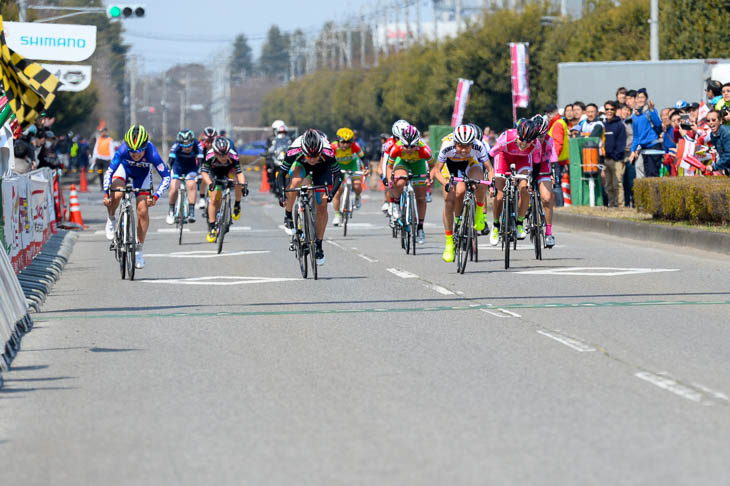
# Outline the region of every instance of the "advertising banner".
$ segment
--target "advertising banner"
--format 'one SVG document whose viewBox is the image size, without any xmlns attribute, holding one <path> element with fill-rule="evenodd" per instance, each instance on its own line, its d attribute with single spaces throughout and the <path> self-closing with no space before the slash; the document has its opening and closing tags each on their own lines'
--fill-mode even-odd
<svg viewBox="0 0 730 486">
<path fill-rule="evenodd" d="M 530 94 L 529 92 L 528 65 L 527 43 L 510 43 L 511 65 L 512 96 L 513 106 L 513 117 L 516 122 L 516 108 L 524 108 L 528 107 Z"/>
<path fill-rule="evenodd" d="M 96 26 L 90 25 L 59 24 L 20 22 L 3 22 L 6 41 L 8 46 L 17 53 L 29 59 L 41 60 L 78 62 L 87 59 L 94 53 L 96 46 Z"/>
<path fill-rule="evenodd" d="M 49 71 L 61 81 L 57 91 L 68 91 L 77 92 L 85 90 L 89 86 L 91 81 L 92 69 L 91 65 L 52 64 L 42 63 L 40 64 Z"/>
<path fill-rule="evenodd" d="M 468 96 L 470 88 L 474 81 L 459 78 L 456 94 L 451 126 L 455 127 L 461 124 L 468 100 Z"/>
</svg>

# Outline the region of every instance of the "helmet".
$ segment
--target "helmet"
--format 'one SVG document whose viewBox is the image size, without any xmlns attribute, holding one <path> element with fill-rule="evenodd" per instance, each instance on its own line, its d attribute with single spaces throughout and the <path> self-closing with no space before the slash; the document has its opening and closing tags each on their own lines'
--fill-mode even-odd
<svg viewBox="0 0 730 486">
<path fill-rule="evenodd" d="M 272 124 L 271 126 L 273 131 L 276 133 L 282 125 L 286 128 L 285 122 L 281 120 L 275 120 Z"/>
<path fill-rule="evenodd" d="M 349 128 L 344 128 L 344 127 L 337 130 L 336 135 L 337 136 L 339 141 L 345 142 L 349 142 L 353 140 L 354 134 L 353 130 Z"/>
<path fill-rule="evenodd" d="M 322 138 L 320 134 L 317 130 L 311 128 L 306 131 L 302 137 L 301 147 L 304 154 L 308 157 L 315 157 L 319 155 L 322 151 L 324 145 Z"/>
<path fill-rule="evenodd" d="M 215 128 L 209 126 L 203 129 L 203 136 L 205 140 L 211 142 L 217 136 L 217 132 Z"/>
<path fill-rule="evenodd" d="M 407 121 L 406 121 L 402 119 L 395 122 L 392 127 L 392 133 L 395 138 L 400 138 L 401 131 L 405 128 L 410 125 Z"/>
<path fill-rule="evenodd" d="M 278 127 L 276 130 L 276 133 L 287 133 L 288 131 L 288 127 L 282 122 Z"/>
<path fill-rule="evenodd" d="M 149 140 L 148 134 L 144 126 L 140 125 L 132 125 L 125 135 L 124 140 L 130 150 L 135 151 L 140 151 L 146 148 L 147 143 Z"/>
<path fill-rule="evenodd" d="M 218 136 L 214 139 L 212 148 L 217 155 L 222 155 L 226 154 L 230 151 L 231 147 L 230 141 L 227 138 Z"/>
<path fill-rule="evenodd" d="M 546 135 L 548 131 L 549 124 L 549 120 L 544 115 L 537 114 L 531 119 L 538 129 L 538 136 L 542 137 Z"/>
<path fill-rule="evenodd" d="M 475 137 L 476 139 L 481 141 L 483 138 L 483 131 L 478 125 L 474 123 L 470 123 L 469 125 L 473 127 L 475 131 Z"/>
<path fill-rule="evenodd" d="M 526 120 L 518 122 L 516 129 L 517 133 L 520 140 L 524 142 L 531 142 L 536 139 L 539 135 L 539 129 L 533 120 Z"/>
<path fill-rule="evenodd" d="M 399 137 L 402 144 L 404 146 L 407 148 L 411 148 L 417 146 L 420 139 L 420 133 L 417 128 L 411 125 L 409 125 L 402 129 Z"/>
<path fill-rule="evenodd" d="M 476 132 L 472 125 L 462 124 L 455 129 L 453 133 L 453 138 L 456 143 L 462 145 L 471 145 L 476 138 Z"/>
<path fill-rule="evenodd" d="M 187 130 L 182 130 L 178 132 L 176 138 L 177 142 L 186 147 L 192 145 L 195 136 L 193 131 L 186 129 Z"/>
<path fill-rule="evenodd" d="M 678 100 L 675 104 L 674 107 L 675 109 L 679 109 L 679 110 L 688 108 L 689 107 L 689 103 L 686 101 L 682 100 Z"/>
</svg>

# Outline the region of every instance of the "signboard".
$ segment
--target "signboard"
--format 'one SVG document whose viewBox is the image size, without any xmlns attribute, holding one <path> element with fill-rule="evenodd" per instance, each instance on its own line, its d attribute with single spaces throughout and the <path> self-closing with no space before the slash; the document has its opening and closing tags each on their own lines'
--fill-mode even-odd
<svg viewBox="0 0 730 486">
<path fill-rule="evenodd" d="M 91 79 L 92 67 L 89 65 L 53 64 L 40 63 L 43 67 L 57 77 L 61 82 L 58 87 L 58 91 L 71 91 L 75 92 L 82 91 L 90 85 Z"/>
<path fill-rule="evenodd" d="M 29 59 L 37 60 L 68 61 L 78 62 L 87 59 L 94 53 L 96 46 L 96 26 L 89 25 L 60 24 L 17 22 L 3 22 L 5 36 L 8 46 L 17 53 Z"/>
</svg>

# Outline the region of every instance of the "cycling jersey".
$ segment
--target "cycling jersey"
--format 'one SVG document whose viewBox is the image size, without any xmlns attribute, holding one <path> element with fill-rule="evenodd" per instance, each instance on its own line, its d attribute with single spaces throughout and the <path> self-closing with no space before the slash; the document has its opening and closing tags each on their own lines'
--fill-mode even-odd
<svg viewBox="0 0 730 486">
<path fill-rule="evenodd" d="M 189 179 L 195 179 L 200 163 L 203 159 L 203 153 L 198 142 L 194 143 L 190 152 L 186 152 L 182 146 L 178 143 L 173 144 L 171 148 L 168 160 L 172 170 L 172 174 L 173 178 L 177 177 Z"/>
<path fill-rule="evenodd" d="M 388 164 L 392 165 L 394 170 L 399 168 L 403 168 L 412 174 L 417 176 L 428 174 L 429 170 L 428 165 L 432 158 L 431 148 L 422 141 L 419 141 L 418 150 L 411 152 L 404 152 L 402 144 L 399 140 L 391 149 L 388 158 Z"/>
<path fill-rule="evenodd" d="M 383 143 L 382 148 L 382 153 L 381 172 L 385 178 L 386 171 L 386 167 L 388 163 L 389 152 L 393 147 L 396 144 L 397 140 L 395 137 L 390 137 Z"/>
<path fill-rule="evenodd" d="M 361 170 L 361 160 L 364 156 L 364 153 L 358 144 L 354 142 L 345 148 L 341 148 L 339 142 L 332 142 L 331 147 L 335 157 L 340 166 L 341 170 L 356 171 Z"/>
<path fill-rule="evenodd" d="M 161 158 L 153 143 L 148 142 L 143 155 L 141 159 L 137 161 L 133 160 L 130 154 L 126 141 L 115 153 L 109 166 L 105 174 L 103 187 L 104 191 L 108 192 L 113 179 L 119 179 L 125 181 L 131 177 L 134 189 L 150 189 L 152 184 L 151 169 L 153 165 L 162 179 L 157 189 L 153 195 L 157 200 L 170 184 L 170 174 L 166 165 Z"/>
<path fill-rule="evenodd" d="M 230 149 L 225 160 L 223 161 L 219 160 L 214 150 L 210 149 L 206 153 L 204 162 L 201 168 L 201 173 L 208 173 L 213 180 L 218 179 L 233 178 L 234 175 L 242 173 L 242 171 L 237 153 Z"/>
<path fill-rule="evenodd" d="M 464 177 L 468 168 L 474 165 L 483 164 L 489 160 L 489 151 L 488 144 L 479 140 L 475 140 L 472 144 L 472 149 L 465 155 L 459 154 L 456 149 L 456 142 L 453 141 L 453 137 L 444 137 L 437 160 L 440 163 L 445 164 L 441 172 L 444 177 L 448 178 L 449 174 L 456 177 Z"/>
<path fill-rule="evenodd" d="M 279 181 L 280 187 L 284 186 L 283 182 L 287 174 L 292 176 L 296 170 L 300 170 L 300 177 L 311 176 L 314 185 L 334 185 L 334 192 L 338 189 L 341 182 L 341 169 L 334 155 L 332 148 L 327 140 L 323 140 L 324 145 L 321 153 L 314 163 L 307 162 L 301 146 L 303 136 L 299 136 L 291 145 L 281 166 L 281 170 L 279 174 Z"/>
<path fill-rule="evenodd" d="M 534 165 L 542 161 L 542 152 L 540 142 L 536 141 L 531 142 L 524 150 L 520 150 L 517 145 L 518 138 L 516 129 L 510 129 L 500 134 L 494 147 L 490 150 L 489 154 L 494 158 L 495 174 L 502 177 L 506 174 L 510 172 L 510 165 L 514 163 L 517 173 L 529 173 Z"/>
</svg>

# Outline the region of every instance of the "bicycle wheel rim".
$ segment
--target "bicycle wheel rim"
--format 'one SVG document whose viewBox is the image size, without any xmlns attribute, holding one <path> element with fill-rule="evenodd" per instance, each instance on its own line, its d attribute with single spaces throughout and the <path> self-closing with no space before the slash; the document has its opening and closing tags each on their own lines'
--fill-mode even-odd
<svg viewBox="0 0 730 486">
<path fill-rule="evenodd" d="M 127 273 L 130 281 L 134 280 L 135 275 L 136 245 L 136 230 L 133 216 L 131 206 L 126 210 L 128 211 L 127 220 L 128 223 L 126 232 L 127 234 Z"/>
<path fill-rule="evenodd" d="M 464 274 L 469 254 L 469 246 L 471 243 L 469 237 L 469 228 L 473 223 L 471 215 L 469 203 L 466 203 L 462 211 L 462 218 L 460 228 L 459 230 L 460 234 L 459 249 L 458 249 L 460 256 L 460 264 L 458 269 L 459 273 Z"/>
<path fill-rule="evenodd" d="M 217 252 L 218 254 L 222 253 L 223 244 L 224 240 L 227 230 L 227 221 L 228 201 L 226 197 L 220 211 L 219 216 L 219 220 L 218 229 L 216 237 L 217 241 Z"/>
<path fill-rule="evenodd" d="M 117 237 L 116 244 L 117 245 L 116 252 L 116 256 L 120 267 L 121 279 L 124 280 L 126 276 L 126 244 L 125 240 L 126 228 L 126 211 L 120 215 L 120 225 L 117 230 L 116 239 Z"/>
<path fill-rule="evenodd" d="M 305 218 L 307 227 L 309 228 L 308 233 L 309 234 L 308 238 L 309 254 L 310 264 L 312 271 L 312 275 L 315 280 L 317 279 L 317 271 L 316 252 L 317 248 L 316 241 L 316 227 L 311 207 L 305 207 Z"/>
<path fill-rule="evenodd" d="M 418 230 L 418 221 L 417 208 L 415 199 L 415 195 L 411 192 L 410 199 L 410 214 L 411 224 L 410 222 L 411 229 L 412 251 L 412 255 L 416 255 L 417 236 Z"/>
<path fill-rule="evenodd" d="M 298 200 L 296 206 L 294 209 L 294 233 L 293 237 L 295 246 L 296 256 L 299 262 L 300 270 L 303 278 L 306 279 L 308 272 L 308 266 L 307 255 L 306 255 L 302 244 L 302 240 L 300 232 L 301 224 L 299 210 L 299 203 Z"/>
</svg>

